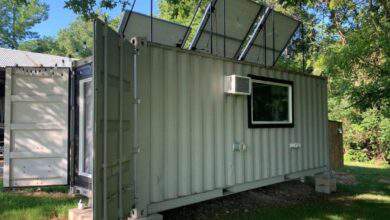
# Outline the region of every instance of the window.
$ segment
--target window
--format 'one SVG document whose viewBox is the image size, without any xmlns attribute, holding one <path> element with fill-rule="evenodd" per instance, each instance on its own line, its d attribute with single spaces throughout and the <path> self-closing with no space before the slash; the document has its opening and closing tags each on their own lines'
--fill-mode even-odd
<svg viewBox="0 0 390 220">
<path fill-rule="evenodd" d="M 92 176 L 93 152 L 93 86 L 92 77 L 87 78 L 79 80 L 79 144 L 79 159 L 78 161 L 79 175 L 91 178 Z"/>
<path fill-rule="evenodd" d="M 249 127 L 253 128 L 262 127 L 293 127 L 293 82 L 291 81 L 282 80 L 250 75 L 252 79 L 252 94 L 248 98 L 248 111 Z"/>
</svg>

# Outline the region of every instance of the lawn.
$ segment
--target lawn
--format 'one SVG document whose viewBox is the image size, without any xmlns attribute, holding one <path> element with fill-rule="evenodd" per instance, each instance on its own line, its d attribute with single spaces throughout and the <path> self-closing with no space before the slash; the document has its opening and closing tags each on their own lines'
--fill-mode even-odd
<svg viewBox="0 0 390 220">
<path fill-rule="evenodd" d="M 343 172 L 347 172 L 355 175 L 357 182 L 355 185 L 342 185 L 338 184 L 338 192 L 329 196 L 324 197 L 320 197 L 317 201 L 313 201 L 291 206 L 283 207 L 270 207 L 258 209 L 252 212 L 242 214 L 228 215 L 219 217 L 218 219 L 382 219 L 390 219 L 390 166 L 385 164 L 375 164 L 351 162 L 346 162 L 345 167 L 339 171 Z"/>
<path fill-rule="evenodd" d="M 234 220 L 232 219 L 390 219 L 390 181 L 390 166 L 383 164 L 375 164 L 347 162 L 344 168 L 339 171 L 353 174 L 356 178 L 357 184 L 353 185 L 342 185 L 338 184 L 338 192 L 328 196 L 319 194 L 309 200 L 304 200 L 298 204 L 278 206 L 271 205 L 251 210 L 240 211 L 232 213 L 215 216 L 209 215 L 210 218 Z M 67 195 L 67 187 L 43 187 L 38 193 L 36 188 L 20 191 L 14 191 L 0 192 L 0 219 L 66 219 L 68 209 L 76 206 L 78 198 Z M 176 216 L 174 215 L 167 218 L 180 219 L 180 215 Z"/>
<path fill-rule="evenodd" d="M 12 191 L 4 191 L 4 188 L 0 192 L 0 219 L 14 220 L 30 220 L 53 219 L 67 219 L 67 213 L 70 208 L 76 207 L 78 198 L 67 194 L 68 187 L 62 186 L 57 187 L 43 187 L 38 190 L 38 188 L 34 188 Z M 0 181 L 1 186 L 4 184 Z"/>
</svg>

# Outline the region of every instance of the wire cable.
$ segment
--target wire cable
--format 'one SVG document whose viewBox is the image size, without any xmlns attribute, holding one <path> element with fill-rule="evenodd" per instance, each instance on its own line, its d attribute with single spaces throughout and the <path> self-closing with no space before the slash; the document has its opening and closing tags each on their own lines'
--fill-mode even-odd
<svg viewBox="0 0 390 220">
<path fill-rule="evenodd" d="M 125 31 L 127 27 L 127 25 L 129 21 L 134 8 L 134 6 L 137 0 L 134 0 L 131 8 L 129 12 L 129 16 L 128 14 L 126 21 L 125 26 L 122 31 L 122 36 L 124 36 Z"/>
</svg>

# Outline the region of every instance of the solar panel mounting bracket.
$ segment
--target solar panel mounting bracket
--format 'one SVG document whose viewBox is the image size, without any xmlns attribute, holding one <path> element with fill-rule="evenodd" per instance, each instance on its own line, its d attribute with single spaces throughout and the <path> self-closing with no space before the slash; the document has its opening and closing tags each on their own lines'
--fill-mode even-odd
<svg viewBox="0 0 390 220">
<path fill-rule="evenodd" d="M 215 9 L 215 6 L 218 0 L 212 0 L 207 6 L 205 10 L 205 12 L 202 18 L 201 22 L 194 38 L 190 45 L 190 50 L 196 50 L 196 46 L 203 31 L 203 30 L 206 26 L 208 21 Z"/>
<path fill-rule="evenodd" d="M 262 29 L 266 22 L 268 18 L 268 17 L 272 10 L 270 7 L 266 7 L 265 11 L 260 20 L 260 21 L 256 26 L 253 33 L 250 37 L 248 42 L 237 59 L 241 61 L 242 60 L 244 60 L 252 46 L 260 31 Z M 265 45 L 264 45 L 265 47 L 267 46 Z"/>
</svg>

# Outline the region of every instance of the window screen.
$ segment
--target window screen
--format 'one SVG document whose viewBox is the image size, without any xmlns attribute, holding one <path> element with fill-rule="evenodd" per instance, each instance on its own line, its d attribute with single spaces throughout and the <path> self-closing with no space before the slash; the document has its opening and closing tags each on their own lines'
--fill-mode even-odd
<svg viewBox="0 0 390 220">
<path fill-rule="evenodd" d="M 289 81 L 274 79 L 256 76 L 252 76 L 252 94 L 248 98 L 249 123 L 250 127 L 289 127 L 293 126 L 293 96 L 292 98 L 293 90 L 293 83 Z"/>
</svg>

